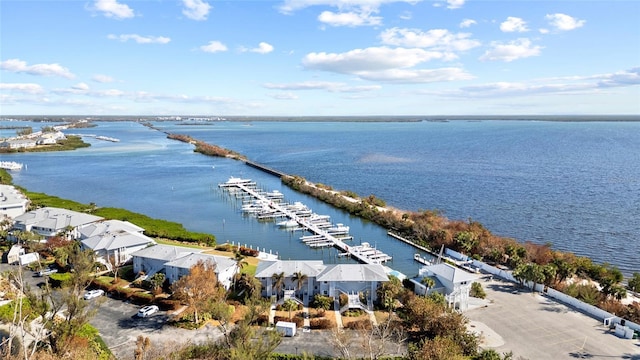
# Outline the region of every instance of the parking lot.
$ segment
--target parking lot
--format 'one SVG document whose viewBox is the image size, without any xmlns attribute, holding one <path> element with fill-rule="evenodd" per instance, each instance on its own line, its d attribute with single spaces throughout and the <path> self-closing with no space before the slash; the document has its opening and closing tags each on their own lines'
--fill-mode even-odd
<svg viewBox="0 0 640 360">
<path fill-rule="evenodd" d="M 500 353 L 513 351 L 515 358 L 522 357 L 528 359 L 545 360 L 586 358 L 593 359 L 621 359 L 640 360 L 640 341 L 636 340 L 621 339 L 608 330 L 600 321 L 542 295 L 525 290 L 519 291 L 514 283 L 493 280 L 483 283 L 490 305 L 467 311 L 465 315 L 471 320 L 472 329 L 485 336 L 484 346 L 493 348 Z"/>
<path fill-rule="evenodd" d="M 146 318 L 139 318 L 135 316 L 140 307 L 123 301 L 104 297 L 104 299 L 95 299 L 91 300 L 104 301 L 90 323 L 98 329 L 103 340 L 118 359 L 132 359 L 134 354 L 136 338 L 141 335 L 150 339 L 152 347 L 170 349 L 174 350 L 178 347 L 190 343 L 197 343 L 219 338 L 221 334 L 217 327 L 207 326 L 197 330 L 186 330 L 167 325 L 168 315 L 165 311 L 160 311 Z"/>
</svg>

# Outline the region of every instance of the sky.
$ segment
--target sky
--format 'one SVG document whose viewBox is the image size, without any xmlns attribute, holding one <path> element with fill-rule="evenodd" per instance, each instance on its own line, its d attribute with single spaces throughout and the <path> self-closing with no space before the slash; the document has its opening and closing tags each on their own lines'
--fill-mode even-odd
<svg viewBox="0 0 640 360">
<path fill-rule="evenodd" d="M 359 116 L 372 115 L 559 115 L 640 114 L 640 1 L 420 0 L 282 0 L 278 1 L 148 0 L 0 0 L 0 115 L 189 115 L 212 116 Z"/>
</svg>

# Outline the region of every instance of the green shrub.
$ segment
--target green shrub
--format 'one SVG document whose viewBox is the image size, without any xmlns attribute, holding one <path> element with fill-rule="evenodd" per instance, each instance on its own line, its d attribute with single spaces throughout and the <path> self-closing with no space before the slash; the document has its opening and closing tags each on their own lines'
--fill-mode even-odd
<svg viewBox="0 0 640 360">
<path fill-rule="evenodd" d="M 332 324 L 330 320 L 325 318 L 312 318 L 314 319 L 310 319 L 310 328 L 313 329 L 328 329 L 332 327 Z"/>
<path fill-rule="evenodd" d="M 71 273 L 56 273 L 49 275 L 49 281 L 52 287 L 55 288 L 61 288 L 65 287 L 70 283 L 72 275 Z"/>
<path fill-rule="evenodd" d="M 154 295 L 146 292 L 139 291 L 131 294 L 129 298 L 132 303 L 139 305 L 146 305 L 152 303 L 154 299 Z"/>
<path fill-rule="evenodd" d="M 345 326 L 344 324 L 344 328 L 349 329 L 357 330 L 358 329 L 364 329 L 368 330 L 372 329 L 372 322 L 368 319 L 361 319 L 363 320 L 359 320 L 348 322 Z"/>
<path fill-rule="evenodd" d="M 470 294 L 471 298 L 472 297 L 483 299 L 486 297 L 486 293 L 483 289 L 481 284 L 477 282 L 473 282 L 471 287 Z"/>
</svg>

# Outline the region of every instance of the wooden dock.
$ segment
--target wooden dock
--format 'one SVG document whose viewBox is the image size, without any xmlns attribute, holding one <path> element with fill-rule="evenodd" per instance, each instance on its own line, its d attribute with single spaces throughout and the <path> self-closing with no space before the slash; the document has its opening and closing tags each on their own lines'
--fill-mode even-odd
<svg viewBox="0 0 640 360">
<path fill-rule="evenodd" d="M 227 190 L 236 189 L 263 204 L 271 211 L 296 222 L 298 227 L 310 232 L 314 235 L 304 236 L 301 239 L 304 243 L 313 248 L 322 247 L 334 247 L 351 257 L 363 263 L 370 264 L 380 264 L 392 260 L 392 257 L 371 246 L 367 243 L 356 246 L 352 246 L 345 243 L 341 237 L 342 234 L 334 234 L 329 231 L 330 228 L 325 227 L 311 220 L 309 216 L 302 216 L 298 210 L 280 202 L 276 202 L 264 195 L 264 193 L 256 189 L 256 183 L 248 179 L 243 179 L 232 177 L 226 182 L 219 184 L 219 187 Z M 353 237 L 344 236 L 344 241 Z"/>
</svg>

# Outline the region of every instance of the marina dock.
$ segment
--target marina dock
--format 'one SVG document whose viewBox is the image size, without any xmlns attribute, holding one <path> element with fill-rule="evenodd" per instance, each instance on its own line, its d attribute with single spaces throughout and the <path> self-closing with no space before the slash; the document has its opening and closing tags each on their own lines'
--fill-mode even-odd
<svg viewBox="0 0 640 360">
<path fill-rule="evenodd" d="M 364 242 L 360 245 L 349 245 L 343 241 L 353 239 L 348 234 L 348 226 L 341 224 L 332 225 L 328 220 L 327 216 L 315 214 L 304 205 L 298 202 L 292 204 L 282 203 L 282 197 L 273 198 L 268 195 L 274 192 L 268 193 L 257 189 L 256 183 L 249 179 L 231 177 L 227 182 L 219 184 L 219 187 L 232 193 L 246 202 L 242 211 L 254 213 L 258 219 L 264 219 L 287 218 L 277 224 L 281 228 L 291 230 L 303 230 L 311 233 L 312 235 L 301 236 L 300 240 L 311 248 L 334 247 L 343 252 L 344 256 L 349 256 L 363 263 L 370 264 L 380 264 L 392 260 L 392 257 L 373 247 L 368 243 Z"/>
</svg>

